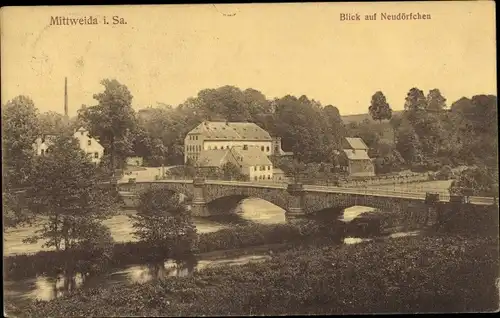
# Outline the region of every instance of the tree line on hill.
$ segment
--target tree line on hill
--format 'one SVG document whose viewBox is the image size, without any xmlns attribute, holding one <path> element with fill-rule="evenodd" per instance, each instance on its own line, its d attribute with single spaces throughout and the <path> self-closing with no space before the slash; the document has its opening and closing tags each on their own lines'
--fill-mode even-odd
<svg viewBox="0 0 500 318">
<path fill-rule="evenodd" d="M 362 138 L 370 149 L 369 154 L 374 160 L 377 173 L 388 173 L 408 169 L 419 171 L 435 170 L 447 165 L 477 165 L 492 168 L 496 167 L 498 142 L 496 96 L 490 95 L 477 95 L 470 98 L 463 97 L 447 108 L 446 99 L 437 88 L 432 90 L 426 96 L 422 90 L 415 88 L 410 89 L 404 102 L 404 111 L 395 116 L 382 91 L 376 92 L 367 108 L 374 121 L 344 124 L 337 107 L 330 105 L 323 106 L 320 102 L 305 96 L 298 97 L 289 95 L 269 100 L 259 91 L 251 88 L 244 90 L 231 86 L 225 86 L 214 89 L 205 89 L 176 107 L 162 104 L 135 112 L 132 106 L 133 95 L 126 86 L 115 80 L 106 79 L 101 82 L 105 90 L 93 96 L 97 105 L 89 106 L 82 105 L 77 117 L 66 122 L 61 114 L 53 112 L 39 114 L 32 100 L 25 96 L 18 96 L 2 107 L 3 136 L 4 162 L 16 175 L 10 178 L 18 183 L 25 179 L 33 140 L 42 133 L 57 133 L 65 129 L 76 129 L 84 125 L 94 137 L 98 137 L 106 151 L 101 166 L 111 174 L 118 168 L 125 168 L 125 157 L 133 155 L 143 157 L 146 164 L 151 166 L 183 164 L 183 145 L 186 134 L 203 120 L 222 121 L 242 121 L 253 122 L 265 129 L 273 136 L 281 137 L 284 151 L 294 151 L 294 158 L 306 172 L 309 167 L 318 171 L 318 165 L 336 167 L 342 139 L 347 136 Z M 294 170 L 284 161 L 280 166 L 287 171 Z"/>
</svg>

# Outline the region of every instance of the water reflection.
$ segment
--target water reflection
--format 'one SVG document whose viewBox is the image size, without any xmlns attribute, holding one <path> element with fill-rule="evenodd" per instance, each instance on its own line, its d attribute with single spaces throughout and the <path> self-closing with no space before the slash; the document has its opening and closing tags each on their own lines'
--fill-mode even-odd
<svg viewBox="0 0 500 318">
<path fill-rule="evenodd" d="M 265 261 L 271 258 L 269 255 L 254 255 L 256 254 L 237 257 L 214 259 L 202 259 L 198 261 L 193 257 L 181 260 L 169 260 L 165 262 L 159 262 L 140 265 L 133 265 L 121 269 L 117 269 L 105 275 L 93 276 L 86 276 L 79 273 L 72 275 L 61 275 L 54 277 L 40 276 L 34 279 L 28 279 L 16 281 L 6 281 L 4 285 L 5 296 L 13 302 L 20 304 L 28 299 L 48 301 L 68 294 L 80 288 L 104 287 L 114 285 L 142 284 L 150 281 L 161 280 L 171 277 L 182 277 L 190 275 L 197 271 L 215 266 L 226 265 L 232 266 L 255 262 Z"/>
</svg>

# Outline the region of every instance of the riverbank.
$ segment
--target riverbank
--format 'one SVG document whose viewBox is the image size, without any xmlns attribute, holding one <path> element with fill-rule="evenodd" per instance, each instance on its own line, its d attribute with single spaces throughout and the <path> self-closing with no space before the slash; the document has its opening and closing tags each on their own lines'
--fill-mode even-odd
<svg viewBox="0 0 500 318">
<path fill-rule="evenodd" d="M 274 254 L 269 261 L 233 267 L 221 266 L 197 272 L 192 276 L 172 278 L 133 286 L 101 288 L 77 291 L 72 295 L 48 302 L 34 302 L 21 309 L 8 307 L 7 312 L 17 316 L 29 317 L 54 316 L 165 316 L 240 315 L 327 314 L 412 312 L 491 311 L 498 309 L 498 291 L 494 283 L 498 276 L 498 242 L 496 237 L 444 236 L 435 234 L 427 237 L 405 237 L 383 242 L 369 242 L 352 245 L 341 245 L 322 247 L 297 247 Z"/>
<path fill-rule="evenodd" d="M 166 259 L 174 257 L 153 248 L 142 242 L 117 242 L 112 247 L 112 251 L 104 258 L 100 253 L 85 251 L 74 251 L 66 253 L 62 251 L 43 251 L 33 254 L 23 254 L 4 257 L 4 274 L 6 279 L 15 280 L 41 275 L 56 276 L 68 272 L 97 273 L 106 271 L 110 268 L 120 267 L 140 263 L 144 263 Z M 342 240 L 343 232 L 334 228 L 330 229 L 335 235 L 330 234 L 330 238 L 326 238 L 322 228 L 315 226 L 311 223 L 305 223 L 296 225 L 286 224 L 275 224 L 267 225 L 250 223 L 245 225 L 237 225 L 214 232 L 198 234 L 198 240 L 193 252 L 199 254 L 218 251 L 223 251 L 275 244 L 283 244 L 294 242 L 301 244 L 317 240 L 329 241 L 329 239 L 338 241 Z"/>
</svg>

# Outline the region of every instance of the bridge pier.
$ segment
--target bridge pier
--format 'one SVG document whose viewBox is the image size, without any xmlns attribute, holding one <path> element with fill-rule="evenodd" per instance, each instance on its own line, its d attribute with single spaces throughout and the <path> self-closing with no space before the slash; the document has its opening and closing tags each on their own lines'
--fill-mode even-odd
<svg viewBox="0 0 500 318">
<path fill-rule="evenodd" d="M 209 216 L 209 213 L 205 199 L 205 178 L 196 177 L 193 181 L 193 195 L 192 206 L 191 210 L 193 216 L 198 216 L 202 217 Z"/>
<path fill-rule="evenodd" d="M 304 205 L 305 191 L 302 184 L 298 183 L 294 183 L 292 184 L 288 184 L 287 191 L 291 196 L 290 200 L 288 201 L 288 205 L 286 210 L 285 215 L 287 222 L 292 222 L 295 220 L 305 216 Z"/>
</svg>

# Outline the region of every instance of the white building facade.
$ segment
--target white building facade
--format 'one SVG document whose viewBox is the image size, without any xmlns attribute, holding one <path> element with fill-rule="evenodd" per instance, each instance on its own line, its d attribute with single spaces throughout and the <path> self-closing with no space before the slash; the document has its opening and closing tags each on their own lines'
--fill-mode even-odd
<svg viewBox="0 0 500 318">
<path fill-rule="evenodd" d="M 88 156 L 91 161 L 96 164 L 100 163 L 104 154 L 104 147 L 100 144 L 98 140 L 90 136 L 88 131 L 82 127 L 74 132 L 73 136 L 78 142 L 79 146 Z M 36 155 L 45 155 L 48 149 L 53 143 L 55 136 L 53 135 L 47 135 L 42 137 L 38 137 L 33 144 L 33 149 Z"/>
<path fill-rule="evenodd" d="M 212 150 L 220 150 L 231 149 L 232 147 L 253 148 L 257 147 L 261 152 L 267 156 L 271 155 L 273 151 L 273 140 L 269 133 L 254 123 L 238 122 L 214 122 L 204 121 L 186 135 L 184 142 L 184 162 L 186 163 L 190 160 L 195 163 L 200 157 L 203 151 Z"/>
</svg>

